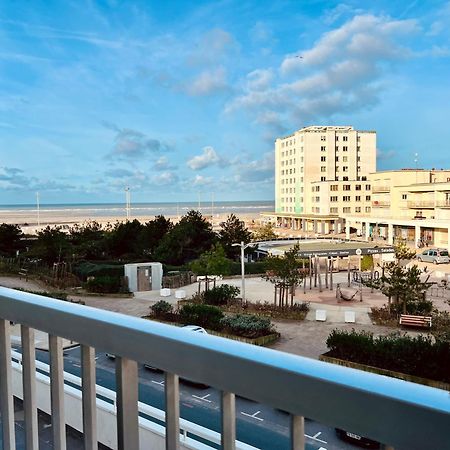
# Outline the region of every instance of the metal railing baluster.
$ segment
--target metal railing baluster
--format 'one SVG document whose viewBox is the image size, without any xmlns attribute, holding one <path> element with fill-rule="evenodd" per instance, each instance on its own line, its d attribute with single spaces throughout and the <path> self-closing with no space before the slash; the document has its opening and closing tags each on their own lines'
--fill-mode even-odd
<svg viewBox="0 0 450 450">
<path fill-rule="evenodd" d="M 165 375 L 165 399 L 166 403 L 165 408 L 166 444 L 166 450 L 178 450 L 180 447 L 180 423 L 179 386 L 179 379 L 178 375 L 166 372 Z"/>
<path fill-rule="evenodd" d="M 39 445 L 38 440 L 38 421 L 36 395 L 36 367 L 35 336 L 34 329 L 21 325 L 22 362 L 23 402 L 25 425 L 26 450 L 38 450 Z"/>
<path fill-rule="evenodd" d="M 222 449 L 227 450 L 235 450 L 236 446 L 236 420 L 235 397 L 234 393 L 222 392 L 221 401 L 222 426 L 221 441 Z"/>
<path fill-rule="evenodd" d="M 83 424 L 84 446 L 85 450 L 98 450 L 97 429 L 97 416 L 96 393 L 96 379 L 95 356 L 95 351 L 93 347 L 82 345 L 81 347 L 82 377 L 82 394 L 83 416 Z"/>
<path fill-rule="evenodd" d="M 116 377 L 117 407 L 117 428 L 118 450 L 139 450 L 139 445 L 138 405 L 138 370 L 136 361 L 121 357 L 116 357 Z"/>
<path fill-rule="evenodd" d="M 10 325 L 9 321 L 0 318 L 0 401 L 0 405 L 3 439 L 3 449 L 15 449 L 15 435 L 14 412 L 14 408 L 12 390 L 12 377 L 11 354 Z"/>
<path fill-rule="evenodd" d="M 291 446 L 292 450 L 305 450 L 305 436 L 304 417 L 301 416 L 291 415 Z"/>
<path fill-rule="evenodd" d="M 50 367 L 51 391 L 51 418 L 52 424 L 53 446 L 54 450 L 66 450 L 66 445 L 65 414 L 64 407 L 64 374 L 63 351 L 62 338 L 54 335 L 49 335 Z"/>
</svg>

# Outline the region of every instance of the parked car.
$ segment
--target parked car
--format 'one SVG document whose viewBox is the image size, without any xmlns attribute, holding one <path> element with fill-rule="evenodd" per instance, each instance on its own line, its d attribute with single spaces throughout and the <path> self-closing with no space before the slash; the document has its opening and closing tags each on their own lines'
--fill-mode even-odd
<svg viewBox="0 0 450 450">
<path fill-rule="evenodd" d="M 350 432 L 337 428 L 335 430 L 338 437 L 343 440 L 350 442 L 357 445 L 361 447 L 377 449 L 381 448 L 380 447 L 380 443 L 371 439 L 358 435 L 354 433 Z"/>
<path fill-rule="evenodd" d="M 439 264 L 443 263 L 446 264 L 450 262 L 448 250 L 444 249 L 427 249 L 421 253 L 416 256 L 417 260 L 423 262 L 431 262 L 435 264 Z"/>
</svg>

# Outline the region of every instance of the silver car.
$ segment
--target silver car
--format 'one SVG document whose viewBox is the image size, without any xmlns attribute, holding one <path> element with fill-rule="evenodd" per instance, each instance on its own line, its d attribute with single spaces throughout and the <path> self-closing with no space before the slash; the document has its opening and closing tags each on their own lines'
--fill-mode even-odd
<svg viewBox="0 0 450 450">
<path fill-rule="evenodd" d="M 428 249 L 417 255 L 417 260 L 425 262 L 431 262 L 435 264 L 441 264 L 441 263 L 445 264 L 449 263 L 449 252 L 445 249 Z"/>
</svg>

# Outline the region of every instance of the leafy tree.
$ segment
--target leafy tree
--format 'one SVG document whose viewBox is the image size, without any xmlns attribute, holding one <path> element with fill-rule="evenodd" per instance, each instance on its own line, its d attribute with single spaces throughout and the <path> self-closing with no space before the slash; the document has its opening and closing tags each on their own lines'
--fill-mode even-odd
<svg viewBox="0 0 450 450">
<path fill-rule="evenodd" d="M 53 227 L 48 226 L 37 233 L 37 239 L 28 255 L 40 258 L 49 264 L 53 264 L 55 262 L 62 262 L 66 257 L 70 248 L 68 235 L 60 230 L 62 228 L 57 226 Z"/>
<path fill-rule="evenodd" d="M 75 258 L 88 259 L 100 259 L 104 254 L 106 249 L 105 234 L 106 232 L 103 230 L 102 225 L 95 221 L 91 221 L 82 225 L 76 224 L 69 229 L 69 237 L 72 248 L 72 254 Z"/>
<path fill-rule="evenodd" d="M 266 259 L 266 264 L 268 269 L 265 276 L 263 278 L 275 285 L 275 289 L 278 289 L 279 305 L 282 306 L 287 303 L 288 298 L 290 295 L 291 305 L 293 305 L 293 300 L 295 289 L 302 282 L 304 275 L 301 270 L 302 265 L 299 256 L 300 247 L 297 243 L 293 248 L 287 250 L 283 256 L 268 256 Z"/>
<path fill-rule="evenodd" d="M 431 283 L 421 281 L 421 270 L 415 265 L 410 268 L 403 267 L 397 263 L 389 263 L 385 266 L 384 273 L 379 279 L 367 282 L 366 284 L 379 290 L 388 297 L 389 308 L 391 308 L 391 298 L 394 302 L 394 312 L 398 313 L 403 312 L 403 314 L 429 314 L 432 309 L 432 302 L 425 299 L 425 294 Z"/>
<path fill-rule="evenodd" d="M 142 252 L 138 242 L 138 238 L 144 226 L 135 218 L 133 221 L 117 222 L 108 235 L 106 243 L 108 252 L 112 257 L 135 256 L 139 256 Z"/>
<path fill-rule="evenodd" d="M 23 234 L 19 226 L 14 224 L 10 224 L 2 223 L 0 226 L 0 255 L 7 256 L 15 256 L 17 250 L 21 250 L 25 247 L 22 240 Z"/>
<path fill-rule="evenodd" d="M 155 258 L 167 264 L 180 265 L 196 259 L 203 253 L 211 248 L 217 239 L 217 235 L 213 232 L 211 224 L 204 218 L 200 212 L 193 210 L 184 215 L 181 219 L 168 233 L 166 233 L 155 250 Z"/>
<path fill-rule="evenodd" d="M 257 241 L 272 240 L 277 238 L 277 236 L 273 230 L 273 226 L 269 223 L 266 223 L 254 231 L 253 234 L 252 240 Z"/>
<path fill-rule="evenodd" d="M 144 254 L 152 254 L 158 245 L 161 240 L 173 227 L 173 223 L 168 219 L 161 215 L 158 215 L 152 220 L 148 222 L 144 225 L 139 238 L 139 242 Z"/>
<path fill-rule="evenodd" d="M 191 270 L 198 275 L 229 275 L 231 271 L 231 260 L 226 257 L 225 252 L 223 248 L 220 244 L 216 244 L 210 251 L 205 252 L 196 260 L 191 263 Z"/>
<path fill-rule="evenodd" d="M 416 254 L 415 250 L 410 249 L 404 242 L 398 242 L 400 243 L 396 244 L 394 249 L 395 251 L 395 256 L 397 260 L 410 260 L 414 258 Z"/>
<path fill-rule="evenodd" d="M 221 223 L 221 229 L 219 232 L 219 236 L 220 242 L 223 247 L 228 258 L 237 258 L 240 254 L 240 247 L 233 247 L 232 244 L 244 242 L 246 244 L 250 242 L 252 235 L 250 231 L 246 228 L 245 223 L 233 214 L 228 216 L 226 221 Z M 252 251 L 249 247 L 247 251 Z"/>
</svg>

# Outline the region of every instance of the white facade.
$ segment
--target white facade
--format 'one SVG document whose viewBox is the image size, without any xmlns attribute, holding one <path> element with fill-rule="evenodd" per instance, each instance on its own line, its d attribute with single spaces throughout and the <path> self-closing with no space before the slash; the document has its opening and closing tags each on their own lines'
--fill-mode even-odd
<svg viewBox="0 0 450 450">
<path fill-rule="evenodd" d="M 124 273 L 128 280 L 128 287 L 130 292 L 134 292 L 152 290 L 157 290 L 161 289 L 162 283 L 162 277 L 163 273 L 162 264 L 158 262 L 151 262 L 149 263 L 140 263 L 126 264 L 124 267 Z"/>
</svg>

